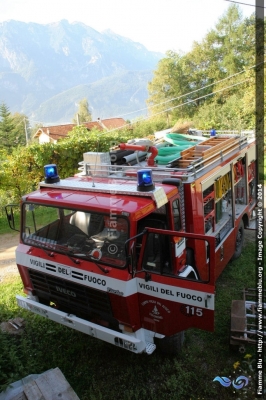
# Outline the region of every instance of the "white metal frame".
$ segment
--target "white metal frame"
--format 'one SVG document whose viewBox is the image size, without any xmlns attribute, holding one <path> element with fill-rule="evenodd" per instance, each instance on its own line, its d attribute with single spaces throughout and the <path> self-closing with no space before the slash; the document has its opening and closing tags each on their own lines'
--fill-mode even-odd
<svg viewBox="0 0 266 400">
<path fill-rule="evenodd" d="M 131 334 L 120 333 L 107 328 L 77 317 L 74 315 L 63 312 L 37 302 L 36 299 L 17 295 L 17 302 L 19 306 L 31 312 L 35 313 L 53 321 L 71 328 L 84 333 L 88 335 L 125 349 L 135 353 L 143 353 L 152 354 L 156 348 L 155 344 L 146 340 L 147 335 L 151 341 L 154 336 L 154 333 L 141 329 Z"/>
</svg>

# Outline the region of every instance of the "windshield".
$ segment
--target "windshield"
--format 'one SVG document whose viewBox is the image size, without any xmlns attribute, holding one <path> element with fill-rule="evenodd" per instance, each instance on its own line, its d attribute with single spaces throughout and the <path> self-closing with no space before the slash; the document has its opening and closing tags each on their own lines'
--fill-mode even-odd
<svg viewBox="0 0 266 400">
<path fill-rule="evenodd" d="M 46 250 L 62 253 L 74 257 L 78 257 L 109 265 L 120 268 L 124 267 L 126 262 L 125 249 L 125 243 L 128 238 L 128 220 L 124 217 L 113 214 L 108 214 L 89 212 L 85 212 L 73 209 L 58 208 L 26 203 L 23 207 L 23 228 L 22 239 L 25 244 L 42 248 Z"/>
</svg>

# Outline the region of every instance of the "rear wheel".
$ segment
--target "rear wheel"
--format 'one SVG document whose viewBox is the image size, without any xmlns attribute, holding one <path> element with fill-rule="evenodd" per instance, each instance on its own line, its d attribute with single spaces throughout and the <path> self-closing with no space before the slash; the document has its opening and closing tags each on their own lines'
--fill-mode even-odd
<svg viewBox="0 0 266 400">
<path fill-rule="evenodd" d="M 167 355 L 176 355 L 181 352 L 184 340 L 184 331 L 183 331 L 169 337 L 165 337 L 162 339 L 156 339 L 156 344 L 159 350 L 163 353 Z"/>
<path fill-rule="evenodd" d="M 235 247 L 235 251 L 231 259 L 232 261 L 236 259 L 241 255 L 244 242 L 244 224 L 242 219 L 239 225 L 236 237 Z"/>
</svg>

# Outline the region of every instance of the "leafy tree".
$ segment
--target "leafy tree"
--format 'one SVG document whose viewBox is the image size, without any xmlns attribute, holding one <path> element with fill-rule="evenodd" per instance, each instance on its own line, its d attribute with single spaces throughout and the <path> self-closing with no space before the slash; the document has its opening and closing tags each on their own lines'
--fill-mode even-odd
<svg viewBox="0 0 266 400">
<path fill-rule="evenodd" d="M 25 146 L 29 142 L 30 138 L 30 132 L 28 120 L 27 116 L 23 114 L 17 113 L 11 114 L 6 104 L 2 103 L 0 106 L 0 148 L 5 149 L 10 153 L 12 148 L 19 146 Z"/>
<path fill-rule="evenodd" d="M 206 97 L 213 92 L 213 87 L 211 86 L 215 80 L 215 73 L 217 66 L 215 59 L 215 50 L 212 46 L 213 37 L 212 32 L 205 37 L 201 44 L 194 42 L 191 52 L 186 54 L 183 61 L 185 71 L 186 71 L 188 83 L 187 88 L 187 95 L 184 99 L 185 102 L 190 101 L 192 102 L 188 107 L 189 112 L 187 116 L 190 117 L 196 112 L 197 112 L 199 107 L 207 102 L 211 102 L 211 97 Z"/>
<path fill-rule="evenodd" d="M 243 69 L 246 64 L 245 56 L 244 56 L 246 49 L 246 43 L 243 43 L 243 38 L 246 37 L 245 31 L 246 27 L 243 22 L 242 15 L 236 5 L 232 5 L 228 10 L 226 14 L 221 18 L 216 26 L 216 31 L 214 44 L 217 50 L 217 60 L 219 63 L 220 71 L 222 75 L 231 75 Z"/>
<path fill-rule="evenodd" d="M 89 110 L 89 105 L 86 97 L 79 102 L 79 106 L 77 114 L 77 117 L 73 119 L 73 122 L 76 123 L 88 122 L 92 121 L 92 116 Z"/>
<path fill-rule="evenodd" d="M 185 113 L 184 108 L 176 111 L 181 103 L 183 102 L 182 96 L 189 91 L 189 78 L 184 67 L 183 56 L 182 54 L 178 54 L 172 51 L 166 53 L 167 57 L 159 61 L 158 68 L 154 73 L 154 77 L 152 81 L 148 83 L 149 98 L 147 102 L 151 115 L 159 114 L 164 115 L 168 120 L 169 116 L 173 117 L 177 115 Z"/>
<path fill-rule="evenodd" d="M 0 106 L 0 148 L 4 149 L 4 148 L 8 149 L 10 153 L 12 148 L 16 145 L 16 141 L 17 139 L 16 135 L 14 122 L 8 107 L 7 108 L 6 104 L 2 103 Z"/>
<path fill-rule="evenodd" d="M 186 54 L 179 54 L 172 52 L 168 52 L 165 58 L 160 61 L 157 69 L 154 73 L 154 79 L 148 84 L 149 98 L 147 102 L 151 116 L 161 113 L 170 117 L 173 123 L 177 120 L 194 120 L 198 127 L 209 129 L 209 126 L 213 125 L 222 129 L 231 129 L 232 124 L 236 124 L 235 129 L 240 126 L 244 129 L 249 128 L 253 121 L 254 105 L 250 100 L 254 94 L 254 78 L 248 68 L 254 66 L 255 62 L 254 42 L 255 38 L 255 22 L 254 15 L 244 20 L 237 5 L 232 5 L 227 12 L 218 22 L 215 29 L 211 30 L 200 43 L 194 42 L 192 50 Z M 224 113 L 227 109 L 228 118 Z M 222 120 L 218 114 L 223 115 Z M 232 74 L 233 78 L 228 79 Z"/>
<path fill-rule="evenodd" d="M 255 47 L 254 16 L 250 17 L 243 21 L 241 13 L 239 11 L 237 6 L 234 5 L 229 8 L 227 13 L 219 22 L 216 27 L 214 45 L 217 51 L 216 57 L 219 68 L 217 79 L 221 79 L 229 76 L 234 75 L 255 64 Z M 239 74 L 232 79 L 221 82 L 214 86 L 213 90 L 226 89 L 215 96 L 215 101 L 219 104 L 224 104 L 230 96 L 237 95 L 241 102 L 241 100 L 247 89 L 245 85 L 241 85 L 233 86 L 233 84 L 239 83 L 245 79 L 244 74 Z"/>
</svg>

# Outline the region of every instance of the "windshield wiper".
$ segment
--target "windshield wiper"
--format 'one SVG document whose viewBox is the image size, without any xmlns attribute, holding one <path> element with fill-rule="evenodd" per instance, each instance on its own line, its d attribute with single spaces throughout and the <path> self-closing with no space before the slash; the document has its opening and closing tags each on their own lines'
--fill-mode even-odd
<svg viewBox="0 0 266 400">
<path fill-rule="evenodd" d="M 87 253 L 83 254 L 85 253 L 80 253 L 76 254 L 73 254 L 76 256 L 82 259 L 89 259 L 89 260 L 94 262 L 97 267 L 103 272 L 105 273 L 109 273 L 110 272 L 109 269 L 103 267 L 96 262 L 96 260 L 91 254 Z"/>
</svg>

